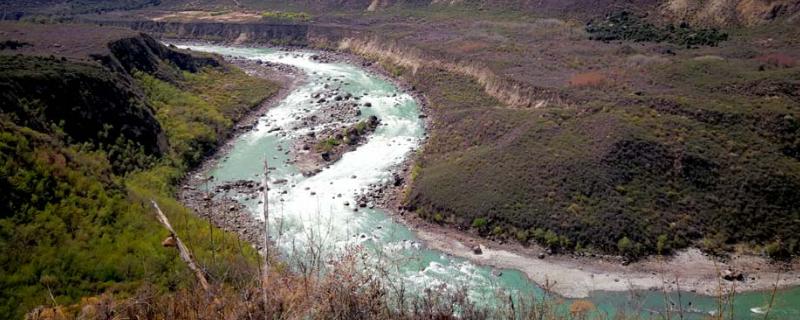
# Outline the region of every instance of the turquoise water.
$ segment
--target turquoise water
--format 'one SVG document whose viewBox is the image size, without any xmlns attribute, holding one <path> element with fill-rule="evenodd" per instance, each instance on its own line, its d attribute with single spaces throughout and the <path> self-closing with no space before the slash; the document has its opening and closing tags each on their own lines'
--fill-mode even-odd
<svg viewBox="0 0 800 320">
<path fill-rule="evenodd" d="M 410 292 L 422 292 L 426 288 L 444 288 L 451 291 L 464 287 L 469 288 L 469 297 L 478 304 L 490 305 L 511 295 L 522 297 L 543 297 L 544 291 L 520 272 L 513 270 L 495 270 L 424 247 L 410 230 L 381 210 L 361 208 L 354 212 L 355 195 L 365 190 L 369 185 L 389 181 L 391 167 L 398 164 L 420 146 L 424 133 L 418 106 L 411 96 L 398 90 L 394 85 L 370 74 L 356 66 L 340 63 L 320 63 L 310 59 L 312 52 L 293 51 L 289 52 L 265 48 L 246 48 L 190 44 L 189 49 L 292 65 L 307 73 L 307 82 L 298 88 L 260 119 L 256 129 L 239 137 L 225 159 L 208 173 L 216 178 L 216 183 L 240 179 L 260 180 L 265 158 L 274 169 L 270 171 L 270 180 L 286 179 L 289 183 L 278 185 L 272 184 L 269 193 L 271 236 L 286 256 L 307 256 L 310 247 L 328 258 L 356 246 L 366 247 L 372 263 L 390 271 L 391 281 L 401 280 Z M 319 107 L 311 97 L 312 93 L 323 90 L 326 84 L 339 87 L 341 91 L 362 97 L 360 102 L 371 102 L 372 108 L 361 107 L 363 119 L 373 114 L 381 118 L 382 124 L 365 144 L 313 177 L 303 177 L 293 165 L 286 162 L 288 157 L 283 150 L 289 150 L 294 137 L 306 134 L 307 130 L 290 130 L 297 118 Z M 657 315 L 665 310 L 665 296 L 659 292 L 636 291 L 632 292 L 594 292 L 588 300 L 597 305 L 599 314 L 612 314 L 622 310 L 628 314 Z M 677 306 L 680 300 L 686 319 L 699 319 L 717 310 L 717 301 L 713 298 L 683 292 L 679 300 L 676 293 L 667 298 Z M 800 319 L 800 288 L 779 292 L 770 319 Z M 734 311 L 734 319 L 763 319 L 761 315 L 750 309 L 765 306 L 769 299 L 769 294 L 757 292 L 737 295 Z M 258 218 L 262 216 L 260 205 L 254 200 L 241 199 Z M 269 132 L 278 126 L 284 130 Z"/>
</svg>

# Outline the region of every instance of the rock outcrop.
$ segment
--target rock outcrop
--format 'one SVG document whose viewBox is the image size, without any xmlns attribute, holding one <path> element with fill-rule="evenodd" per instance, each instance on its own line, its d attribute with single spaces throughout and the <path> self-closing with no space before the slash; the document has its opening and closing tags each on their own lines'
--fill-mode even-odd
<svg viewBox="0 0 800 320">
<path fill-rule="evenodd" d="M 104 49 L 98 47 L 86 52 L 87 57 L 39 57 L 28 55 L 0 55 L 0 64 L 4 70 L 0 75 L 0 113 L 9 114 L 21 124 L 38 131 L 49 132 L 53 130 L 61 130 L 77 142 L 86 142 L 98 146 L 114 146 L 119 149 L 110 153 L 113 161 L 126 162 L 125 150 L 141 148 L 148 155 L 159 156 L 168 149 L 166 137 L 156 117 L 153 109 L 144 98 L 140 88 L 135 83 L 133 75 L 134 70 L 142 71 L 169 82 L 174 82 L 181 77 L 181 71 L 197 72 L 201 67 L 220 67 L 220 62 L 211 56 L 195 56 L 163 45 L 148 35 L 131 33 L 110 41 Z M 28 50 L 39 50 L 45 44 L 36 42 L 23 49 Z M 86 46 L 81 40 L 76 40 L 75 47 Z M 126 170 L 115 166 L 117 173 Z"/>
<path fill-rule="evenodd" d="M 800 16 L 800 2 L 792 0 L 708 0 L 701 1 L 690 0 L 669 0 L 662 3 L 661 11 L 666 17 L 672 20 L 689 22 L 696 25 L 719 26 L 733 26 L 737 25 L 752 26 L 763 24 L 777 19 L 786 18 L 796 21 Z"/>
<path fill-rule="evenodd" d="M 159 35 L 170 38 L 189 39 L 200 39 L 236 43 L 269 43 L 285 45 L 304 45 L 308 37 L 310 26 L 305 24 L 244 23 L 202 22 L 185 22 L 138 20 L 121 20 L 117 21 L 92 21 L 108 25 L 123 26 L 136 30 Z"/>
<path fill-rule="evenodd" d="M 499 76 L 490 69 L 479 62 L 462 60 L 457 58 L 436 57 L 410 46 L 404 45 L 399 42 L 375 37 L 345 37 L 338 42 L 338 49 L 366 56 L 377 56 L 390 62 L 407 68 L 414 72 L 423 67 L 436 68 L 473 78 L 483 87 L 486 93 L 495 98 L 507 106 L 522 108 L 537 108 L 542 107 L 553 101 L 559 101 L 563 98 L 556 92 L 549 89 L 535 86 Z"/>
</svg>

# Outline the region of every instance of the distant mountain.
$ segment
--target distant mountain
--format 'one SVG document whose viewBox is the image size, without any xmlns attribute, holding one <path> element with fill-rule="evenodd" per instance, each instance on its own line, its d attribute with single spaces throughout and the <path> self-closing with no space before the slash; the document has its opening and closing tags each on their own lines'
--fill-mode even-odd
<svg viewBox="0 0 800 320">
<path fill-rule="evenodd" d="M 0 11 L 11 12 L 17 11 L 56 14 L 75 14 L 98 13 L 116 10 L 129 10 L 140 9 L 152 6 L 156 6 L 160 4 L 162 0 L 36 0 L 26 1 L 2 0 L 0 3 Z"/>
<path fill-rule="evenodd" d="M 800 0 L 701 0 L 697 1 L 681 0 L 510 0 L 489 1 L 485 0 L 474 1 L 454 0 L 291 0 L 287 1 L 267 0 L 78 0 L 41 0 L 27 1 L 1 0 L 0 10 L 8 12 L 18 11 L 51 14 L 75 14 L 100 13 L 117 10 L 159 9 L 206 10 L 240 9 L 245 10 L 262 10 L 267 9 L 305 11 L 321 13 L 336 11 L 366 11 L 371 12 L 395 9 L 423 8 L 431 6 L 473 9 L 477 11 L 491 10 L 500 11 L 515 11 L 540 16 L 576 17 L 585 18 L 625 10 L 648 13 L 655 18 L 675 22 L 687 22 L 698 25 L 721 26 L 741 25 L 751 26 L 781 18 L 800 19 Z"/>
</svg>

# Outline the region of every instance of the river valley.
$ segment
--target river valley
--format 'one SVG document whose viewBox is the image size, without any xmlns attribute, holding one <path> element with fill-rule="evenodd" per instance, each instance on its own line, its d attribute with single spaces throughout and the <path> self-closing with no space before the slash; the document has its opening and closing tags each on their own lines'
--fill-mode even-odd
<svg viewBox="0 0 800 320">
<path fill-rule="evenodd" d="M 317 61 L 313 51 L 285 51 L 269 48 L 250 48 L 192 44 L 179 47 L 290 66 L 305 74 L 305 80 L 262 116 L 253 128 L 236 138 L 231 149 L 198 178 L 214 177 L 207 189 L 238 180 L 262 181 L 265 159 L 269 164 L 269 188 L 270 236 L 284 257 L 307 257 L 311 247 L 318 254 L 329 257 L 358 246 L 365 247 L 372 264 L 388 271 L 387 278 L 401 283 L 412 292 L 420 293 L 427 289 L 454 290 L 467 287 L 469 297 L 478 304 L 492 305 L 511 295 L 520 299 L 545 296 L 542 279 L 531 275 L 537 271 L 546 279 L 575 279 L 575 273 L 567 273 L 561 278 L 549 272 L 547 263 L 522 265 L 501 262 L 511 252 L 486 250 L 477 263 L 467 258 L 468 254 L 448 254 L 445 245 L 430 242 L 438 236 L 428 231 L 418 233 L 398 221 L 396 217 L 371 203 L 361 207 L 357 198 L 373 186 L 392 183 L 394 170 L 424 144 L 425 129 L 418 101 L 391 82 L 350 63 Z M 647 290 L 660 284 L 608 275 L 607 285 L 588 287 L 582 282 L 575 281 L 586 292 L 558 291 L 559 282 L 551 288 L 559 296 L 589 299 L 598 307 L 598 312 L 612 314 L 617 311 L 650 315 L 665 312 L 665 304 L 672 311 L 682 310 L 690 318 L 702 318 L 718 311 L 717 298 L 690 292 L 669 293 Z M 320 132 L 324 126 L 337 128 L 352 125 L 346 121 L 301 125 L 302 120 L 330 103 L 354 103 L 359 112 L 351 118 L 364 119 L 375 115 L 381 123 L 364 143 L 312 176 L 303 175 L 293 159 L 294 142 L 311 131 Z M 755 291 L 736 295 L 733 312 L 736 319 L 760 319 L 771 298 L 771 291 Z M 800 318 L 800 288 L 778 290 L 770 315 L 779 319 Z M 228 193 L 237 200 L 258 220 L 263 213 L 259 195 Z M 351 101 L 320 101 L 318 92 L 332 92 L 353 97 Z M 600 276 L 581 270 L 581 276 L 593 279 Z M 501 269 L 485 265 L 495 265 L 509 269 Z"/>
</svg>

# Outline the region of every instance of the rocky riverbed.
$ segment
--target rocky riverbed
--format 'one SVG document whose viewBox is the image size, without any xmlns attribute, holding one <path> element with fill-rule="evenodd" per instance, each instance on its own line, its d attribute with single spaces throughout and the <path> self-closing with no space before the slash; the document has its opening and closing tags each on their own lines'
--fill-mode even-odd
<svg viewBox="0 0 800 320">
<path fill-rule="evenodd" d="M 281 82 L 282 87 L 278 94 L 263 102 L 239 121 L 225 143 L 198 168 L 189 174 L 183 184 L 178 196 L 181 202 L 202 217 L 207 219 L 216 226 L 224 230 L 237 233 L 241 239 L 249 243 L 259 250 L 263 249 L 264 230 L 263 223 L 257 219 L 240 200 L 245 199 L 256 199 L 264 189 L 260 181 L 250 180 L 239 180 L 208 187 L 215 180 L 213 176 L 206 178 L 204 174 L 221 161 L 226 159 L 225 155 L 233 146 L 235 138 L 243 134 L 257 129 L 256 124 L 269 108 L 284 98 L 299 85 L 304 81 L 304 73 L 294 66 L 228 56 L 226 60 L 253 76 Z"/>
</svg>

